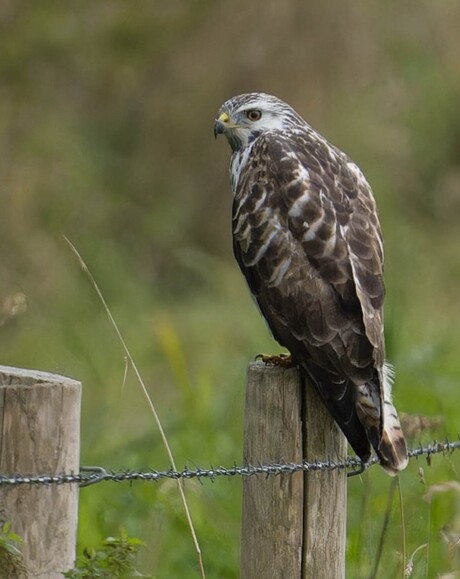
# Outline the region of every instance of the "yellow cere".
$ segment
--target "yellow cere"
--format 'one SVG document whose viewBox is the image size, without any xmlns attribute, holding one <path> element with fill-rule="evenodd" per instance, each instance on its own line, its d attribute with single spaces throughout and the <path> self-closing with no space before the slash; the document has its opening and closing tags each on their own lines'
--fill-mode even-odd
<svg viewBox="0 0 460 579">
<path fill-rule="evenodd" d="M 221 113 L 218 119 L 220 121 L 224 123 L 227 123 L 230 119 L 229 115 L 227 113 L 223 112 L 224 113 Z"/>
</svg>

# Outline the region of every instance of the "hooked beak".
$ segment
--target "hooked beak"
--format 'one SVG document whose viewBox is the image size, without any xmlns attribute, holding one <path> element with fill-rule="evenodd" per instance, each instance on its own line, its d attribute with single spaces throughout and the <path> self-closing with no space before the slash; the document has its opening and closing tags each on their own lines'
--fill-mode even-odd
<svg viewBox="0 0 460 579">
<path fill-rule="evenodd" d="M 215 121 L 214 126 L 214 135 L 216 139 L 218 135 L 219 135 L 224 133 L 226 129 L 231 127 L 229 123 L 230 119 L 229 115 L 223 111 Z"/>
</svg>

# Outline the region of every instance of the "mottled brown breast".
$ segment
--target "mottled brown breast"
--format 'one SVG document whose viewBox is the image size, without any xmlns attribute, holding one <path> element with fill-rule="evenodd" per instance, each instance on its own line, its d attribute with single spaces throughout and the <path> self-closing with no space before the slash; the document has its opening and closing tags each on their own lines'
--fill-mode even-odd
<svg viewBox="0 0 460 579">
<path fill-rule="evenodd" d="M 276 133 L 263 136 L 256 140 L 235 184 L 233 222 L 235 254 L 251 289 L 276 338 L 290 350 L 294 349 L 331 374 L 362 380 L 373 376 L 375 362 L 383 361 L 382 319 L 383 287 L 383 259 L 380 229 L 370 188 L 357 167 L 346 157 L 312 132 L 300 131 L 289 136 Z"/>
</svg>

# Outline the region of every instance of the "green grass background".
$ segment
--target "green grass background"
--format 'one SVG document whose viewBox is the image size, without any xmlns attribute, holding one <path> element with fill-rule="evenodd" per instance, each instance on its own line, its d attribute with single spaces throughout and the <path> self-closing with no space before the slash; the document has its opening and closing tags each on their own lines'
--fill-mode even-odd
<svg viewBox="0 0 460 579">
<path fill-rule="evenodd" d="M 353 0 L 262 2 L 191 0 L 123 2 L 119 0 L 57 4 L 48 0 L 35 3 L 18 0 L 0 6 L 0 305 L 11 295 L 25 294 L 28 311 L 8 319 L 0 326 L 1 363 L 62 373 L 83 381 L 81 464 L 99 464 L 113 470 L 170 467 L 155 426 L 132 372 L 123 388 L 124 356 L 94 291 L 63 240 L 64 233 L 76 244 L 97 279 L 147 383 L 179 465 L 229 465 L 242 460 L 242 419 L 246 364 L 258 353 L 278 351 L 253 305 L 231 254 L 228 147 L 212 138 L 213 117 L 222 102 L 234 94 L 254 90 L 270 91 L 291 103 L 313 125 L 360 164 L 375 190 L 386 241 L 386 330 L 388 355 L 397 367 L 396 402 L 400 411 L 444 418 L 443 426 L 411 442 L 457 436 L 459 428 L 460 136 L 460 7 L 456 0 L 360 1 Z M 198 577 L 196 557 L 175 483 L 102 484 L 80 491 L 79 548 L 97 546 L 103 538 L 123 530 L 146 541 L 138 566 L 158 578 Z M 412 578 L 429 578 L 459 571 L 460 497 L 453 489 L 436 494 L 430 504 L 423 498 L 429 486 L 459 479 L 460 459 L 455 455 L 412 462 L 401 478 L 407 560 L 418 546 L 428 544 L 415 555 Z M 186 490 L 209 578 L 238 577 L 241 479 L 219 479 L 215 483 L 187 481 Z M 348 577 L 368 577 L 374 565 L 391 481 L 375 468 L 349 482 Z M 402 577 L 401 514 L 396 493 L 378 578 Z"/>
</svg>

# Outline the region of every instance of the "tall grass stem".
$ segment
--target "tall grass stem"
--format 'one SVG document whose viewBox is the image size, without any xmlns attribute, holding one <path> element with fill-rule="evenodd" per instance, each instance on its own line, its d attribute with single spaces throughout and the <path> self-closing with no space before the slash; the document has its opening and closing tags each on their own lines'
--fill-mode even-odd
<svg viewBox="0 0 460 579">
<path fill-rule="evenodd" d="M 72 242 L 64 235 L 65 240 L 74 254 L 77 258 L 82 269 L 89 279 L 95 290 L 99 298 L 121 344 L 125 354 L 125 358 L 133 370 L 153 416 L 157 426 L 172 468 L 177 471 L 176 465 L 171 448 L 154 404 L 139 370 L 134 360 L 119 328 L 96 281 L 82 257 Z M 186 499 L 182 480 L 177 479 L 177 483 L 181 499 L 197 556 L 199 569 L 202 579 L 206 579 L 201 551 L 188 504 Z M 123 386 L 126 378 L 126 367 L 123 382 Z"/>
</svg>

